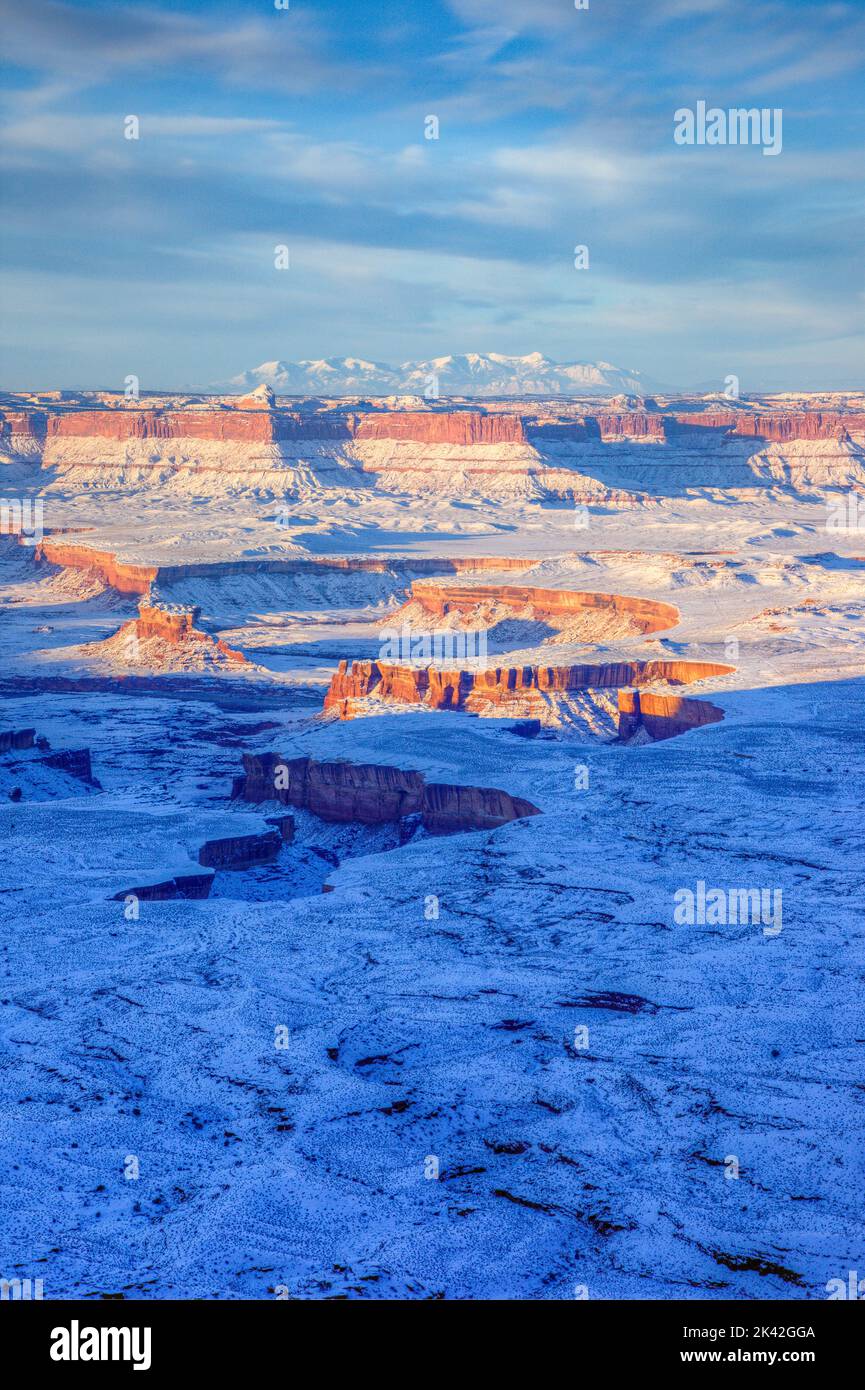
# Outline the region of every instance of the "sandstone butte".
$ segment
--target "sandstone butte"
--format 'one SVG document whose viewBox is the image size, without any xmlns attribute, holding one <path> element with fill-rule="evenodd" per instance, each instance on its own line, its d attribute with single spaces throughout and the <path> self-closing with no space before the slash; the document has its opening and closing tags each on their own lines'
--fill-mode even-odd
<svg viewBox="0 0 865 1390">
<path fill-rule="evenodd" d="M 496 828 L 515 819 L 540 814 L 540 810 L 531 803 L 499 789 L 427 782 L 420 772 L 383 765 L 342 762 L 318 762 L 306 757 L 285 760 L 277 753 L 243 755 L 244 774 L 235 779 L 231 796 L 258 803 L 274 800 L 306 809 L 327 821 L 372 824 L 399 821 L 408 816 L 418 816 L 425 829 L 432 834 L 446 834 L 466 830 Z"/>
<path fill-rule="evenodd" d="M 239 664 L 248 664 L 244 653 L 229 647 L 226 643 L 194 627 L 201 611 L 196 607 L 188 610 L 159 608 L 140 603 L 139 617 L 122 625 L 114 637 L 126 633 L 133 634 L 139 639 L 157 638 L 173 646 L 198 645 L 210 647 L 217 653 L 231 662 Z"/>
<path fill-rule="evenodd" d="M 25 434 L 39 441 L 59 438 L 154 439 L 184 438 L 220 441 L 278 442 L 296 440 L 404 440 L 423 444 L 474 445 L 529 444 L 536 440 L 598 440 L 627 437 L 670 441 L 689 431 L 728 433 L 779 442 L 843 437 L 846 430 L 865 431 L 865 415 L 814 411 L 752 413 L 748 411 L 586 411 L 581 418 L 547 419 L 524 414 L 478 410 L 385 411 L 310 413 L 272 407 L 269 399 L 245 399 L 234 405 L 171 409 L 163 406 L 140 409 L 57 407 L 0 410 L 0 438 Z"/>
<path fill-rule="evenodd" d="M 495 705 L 508 706 L 530 691 L 568 693 L 590 688 L 615 688 L 655 683 L 684 684 L 711 677 L 731 674 L 736 668 L 718 663 L 675 660 L 626 661 L 609 663 L 555 667 L 532 665 L 517 667 L 491 667 L 485 670 L 443 669 L 357 660 L 352 663 L 342 660 L 332 678 L 322 708 L 334 710 L 341 718 L 353 718 L 356 712 L 352 702 L 370 697 L 401 704 L 420 704 L 433 709 L 473 711 Z"/>
</svg>

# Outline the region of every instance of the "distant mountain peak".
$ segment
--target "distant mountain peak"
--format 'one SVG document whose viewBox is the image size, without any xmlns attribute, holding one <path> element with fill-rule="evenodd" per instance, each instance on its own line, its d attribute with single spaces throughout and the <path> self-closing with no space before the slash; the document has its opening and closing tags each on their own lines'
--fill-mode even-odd
<svg viewBox="0 0 865 1390">
<path fill-rule="evenodd" d="M 279 359 L 266 362 L 231 379 L 228 386 L 248 392 L 263 384 L 280 394 L 307 395 L 414 395 L 429 398 L 440 396 L 598 395 L 645 394 L 653 389 L 637 370 L 620 368 L 608 362 L 575 361 L 557 362 L 536 351 L 520 356 L 495 353 L 448 354 L 423 361 L 406 361 L 397 366 L 356 357 L 335 357 L 290 361 Z"/>
</svg>

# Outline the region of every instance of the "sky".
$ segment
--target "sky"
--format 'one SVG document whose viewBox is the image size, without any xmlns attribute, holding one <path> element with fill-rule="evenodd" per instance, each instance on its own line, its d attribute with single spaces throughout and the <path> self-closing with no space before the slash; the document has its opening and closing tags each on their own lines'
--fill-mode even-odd
<svg viewBox="0 0 865 1390">
<path fill-rule="evenodd" d="M 282 9 L 270 0 L 175 0 L 170 4 L 0 0 L 3 70 L 0 142 L 0 388 L 116 387 L 134 373 L 143 390 L 214 386 L 265 360 L 355 356 L 392 363 L 462 352 L 543 353 L 557 360 L 601 360 L 642 371 L 652 383 L 679 389 L 720 389 L 730 373 L 748 390 L 853 389 L 863 386 L 863 198 L 865 2 L 851 0 L 591 0 L 580 10 L 569 0 L 295 0 Z M 772 157 L 758 145 L 676 144 L 675 112 L 697 104 L 782 110 L 782 149 Z M 588 268 L 575 269 L 575 246 L 588 246 Z M 275 247 L 288 247 L 288 269 L 277 269 Z"/>
</svg>

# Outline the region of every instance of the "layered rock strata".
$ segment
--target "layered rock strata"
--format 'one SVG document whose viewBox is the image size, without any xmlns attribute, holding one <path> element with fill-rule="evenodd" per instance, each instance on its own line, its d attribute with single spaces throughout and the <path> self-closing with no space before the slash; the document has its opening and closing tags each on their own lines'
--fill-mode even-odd
<svg viewBox="0 0 865 1390">
<path fill-rule="evenodd" d="M 342 762 L 317 762 L 307 757 L 284 759 L 277 753 L 243 755 L 244 775 L 234 780 L 232 795 L 257 804 L 274 799 L 299 807 L 332 822 L 357 822 L 368 825 L 399 821 L 408 816 L 419 816 L 424 829 L 435 835 L 473 829 L 493 829 L 512 820 L 541 813 L 533 804 L 499 789 L 427 782 L 421 773 L 383 765 Z"/>
<path fill-rule="evenodd" d="M 194 563 L 175 565 L 141 565 L 118 560 L 114 553 L 47 537 L 33 549 L 34 559 L 66 568 L 81 569 L 92 573 L 119 593 L 148 596 L 153 585 L 167 585 L 189 578 L 213 578 L 236 575 L 277 574 L 291 576 L 331 571 L 382 574 L 404 571 L 409 574 L 451 574 L 487 571 L 524 571 L 537 563 L 536 559 L 512 557 L 471 557 L 447 559 L 406 558 L 382 559 L 370 557 L 332 557 L 293 559 L 271 559 Z"/>
<path fill-rule="evenodd" d="M 459 408 L 420 411 L 308 412 L 277 407 L 272 397 L 244 398 L 235 403 L 188 407 L 90 408 L 66 405 L 0 410 L 0 445 L 15 451 L 27 440 L 26 452 L 66 439 L 141 440 L 200 440 L 231 443 L 275 443 L 297 441 L 362 441 L 387 440 L 463 447 L 488 444 L 530 444 L 536 440 L 572 440 L 639 439 L 661 442 L 674 438 L 682 429 L 712 430 L 777 442 L 837 438 L 841 431 L 865 431 L 865 415 L 835 411 L 784 411 L 649 409 L 620 410 L 580 408 L 579 413 L 559 416 Z"/>
<path fill-rule="evenodd" d="M 647 691 L 620 690 L 618 694 L 618 736 L 626 742 L 642 731 L 653 741 L 674 737 L 695 728 L 723 721 L 723 711 L 709 701 L 699 699 L 670 696 Z"/>
<path fill-rule="evenodd" d="M 99 785 L 92 775 L 91 750 L 86 749 L 62 750 L 50 754 L 40 759 L 41 763 L 50 768 L 64 772 L 73 777 L 95 787 Z"/>
<path fill-rule="evenodd" d="M 455 612 L 469 617 L 482 605 L 494 602 L 497 606 L 522 611 L 530 609 L 536 619 L 541 620 L 571 617 L 579 613 L 602 610 L 627 617 L 639 631 L 646 634 L 668 629 L 679 623 L 679 610 L 671 604 L 625 595 L 540 588 L 528 586 L 479 586 L 434 584 L 424 581 L 412 583 L 410 602 L 416 603 L 433 617 L 443 618 Z"/>
<path fill-rule="evenodd" d="M 141 901 L 162 901 L 180 899 L 203 899 L 208 897 L 212 886 L 214 874 L 210 873 L 180 873 L 159 883 L 127 888 L 113 895 L 113 901 L 123 901 L 132 895 Z"/>
<path fill-rule="evenodd" d="M 34 548 L 34 558 L 38 561 L 46 561 L 64 568 L 82 569 L 97 576 L 107 585 L 122 594 L 148 594 L 157 574 L 157 567 L 118 562 L 114 553 L 72 543 L 60 542 L 47 537 Z"/>
<path fill-rule="evenodd" d="M 531 665 L 519 667 L 493 667 L 483 670 L 451 670 L 358 660 L 341 661 L 326 693 L 323 709 L 335 711 L 341 718 L 354 718 L 353 702 L 371 697 L 400 704 L 420 704 L 429 708 L 470 711 L 480 706 L 500 705 L 505 706 L 529 692 L 572 692 L 588 689 L 614 688 L 663 682 L 678 685 L 733 673 L 735 667 L 716 663 L 675 660 L 626 661 L 609 663 L 555 667 Z"/>
<path fill-rule="evenodd" d="M 177 646 L 191 638 L 204 636 L 194 627 L 200 615 L 200 608 L 167 610 L 140 603 L 138 619 L 134 622 L 137 636 L 142 639 L 156 637 Z"/>
<path fill-rule="evenodd" d="M 674 418 L 677 426 L 728 431 L 736 435 L 764 440 L 768 442 L 788 442 L 794 440 L 830 439 L 843 437 L 851 431 L 859 433 L 865 430 L 865 415 L 815 411 L 811 412 L 787 412 L 756 414 L 748 412 L 713 412 L 693 414 L 677 413 Z"/>
<path fill-rule="evenodd" d="M 262 864 L 273 862 L 277 857 L 286 837 L 280 829 L 275 828 L 266 832 L 222 838 L 206 841 L 199 851 L 198 862 L 203 866 L 219 869 L 239 870 Z"/>
<path fill-rule="evenodd" d="M 132 637 L 141 642 L 155 639 L 172 647 L 197 649 L 214 658 L 233 664 L 248 664 L 247 659 L 243 653 L 230 647 L 224 641 L 194 627 L 200 612 L 199 608 L 185 609 L 172 609 L 152 606 L 142 603 L 139 607 L 139 617 L 123 625 L 106 643 L 116 647 L 122 645 L 125 639 Z"/>
</svg>

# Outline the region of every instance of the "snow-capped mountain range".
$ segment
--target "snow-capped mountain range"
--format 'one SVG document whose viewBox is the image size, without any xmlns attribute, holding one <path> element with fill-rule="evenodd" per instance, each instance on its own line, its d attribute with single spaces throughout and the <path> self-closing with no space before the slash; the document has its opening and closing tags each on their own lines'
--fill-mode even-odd
<svg viewBox="0 0 865 1390">
<path fill-rule="evenodd" d="M 437 357 L 426 361 L 407 361 L 398 366 L 346 356 L 294 362 L 279 360 L 264 363 L 231 379 L 228 386 L 247 391 L 265 383 L 279 394 L 370 395 L 468 396 L 577 395 L 587 394 L 603 396 L 630 393 L 643 394 L 651 388 L 638 371 L 620 368 L 605 362 L 555 362 L 537 351 L 524 356 L 472 353 Z"/>
</svg>

